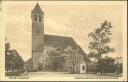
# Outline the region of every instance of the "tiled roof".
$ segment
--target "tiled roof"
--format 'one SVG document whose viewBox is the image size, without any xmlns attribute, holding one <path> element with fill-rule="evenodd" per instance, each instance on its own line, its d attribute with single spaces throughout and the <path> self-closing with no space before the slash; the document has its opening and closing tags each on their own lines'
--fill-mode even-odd
<svg viewBox="0 0 128 82">
<path fill-rule="evenodd" d="M 68 47 L 66 46 L 69 46 L 73 48 L 78 48 L 79 47 L 73 39 L 72 37 L 66 37 L 62 36 L 50 35 L 45 34 L 44 39 L 44 44 L 48 46 L 58 47 L 64 49 Z"/>
</svg>

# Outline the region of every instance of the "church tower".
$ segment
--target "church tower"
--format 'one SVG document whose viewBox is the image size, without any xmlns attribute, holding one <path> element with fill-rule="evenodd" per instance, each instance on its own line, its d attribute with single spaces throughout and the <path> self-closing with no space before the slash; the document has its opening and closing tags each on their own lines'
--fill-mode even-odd
<svg viewBox="0 0 128 82">
<path fill-rule="evenodd" d="M 35 7 L 32 11 L 31 13 L 32 25 L 32 56 L 33 66 L 33 70 L 39 70 L 39 61 L 40 57 L 43 53 L 44 39 L 44 22 L 43 21 L 44 13 L 41 9 L 38 3 L 37 3 Z"/>
</svg>

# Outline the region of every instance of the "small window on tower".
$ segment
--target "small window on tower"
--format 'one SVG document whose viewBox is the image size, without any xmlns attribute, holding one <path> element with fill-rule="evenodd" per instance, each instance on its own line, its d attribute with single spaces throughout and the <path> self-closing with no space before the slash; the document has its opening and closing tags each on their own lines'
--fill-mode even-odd
<svg viewBox="0 0 128 82">
<path fill-rule="evenodd" d="M 41 15 L 39 15 L 39 22 L 41 22 Z"/>
<path fill-rule="evenodd" d="M 35 21 L 37 21 L 37 15 L 35 15 L 34 18 Z"/>
</svg>

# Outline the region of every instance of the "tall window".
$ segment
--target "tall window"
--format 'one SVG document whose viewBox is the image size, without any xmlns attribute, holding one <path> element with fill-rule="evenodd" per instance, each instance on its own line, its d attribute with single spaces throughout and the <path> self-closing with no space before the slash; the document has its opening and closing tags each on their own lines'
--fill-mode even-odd
<svg viewBox="0 0 128 82">
<path fill-rule="evenodd" d="M 85 66 L 82 66 L 82 70 L 85 70 Z"/>
<path fill-rule="evenodd" d="M 34 18 L 35 21 L 37 21 L 37 15 L 35 15 Z"/>
<path fill-rule="evenodd" d="M 41 19 L 41 15 L 39 15 L 39 22 L 43 21 Z"/>
</svg>

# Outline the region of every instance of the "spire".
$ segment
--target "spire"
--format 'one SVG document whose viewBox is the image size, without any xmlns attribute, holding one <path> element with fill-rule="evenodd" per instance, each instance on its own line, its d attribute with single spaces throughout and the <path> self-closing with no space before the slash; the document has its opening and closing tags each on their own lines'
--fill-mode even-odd
<svg viewBox="0 0 128 82">
<path fill-rule="evenodd" d="M 40 7 L 38 3 L 38 1 L 35 7 L 32 11 L 32 13 L 43 13 L 43 12 Z"/>
<path fill-rule="evenodd" d="M 35 9 L 41 9 L 37 1 L 37 5 L 36 3 Z"/>
</svg>

